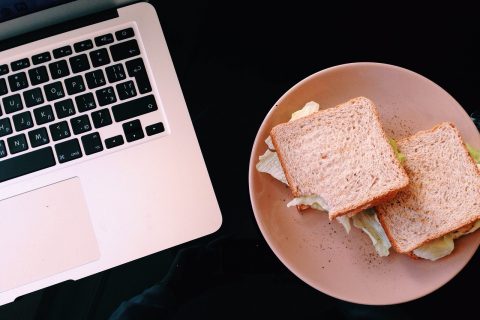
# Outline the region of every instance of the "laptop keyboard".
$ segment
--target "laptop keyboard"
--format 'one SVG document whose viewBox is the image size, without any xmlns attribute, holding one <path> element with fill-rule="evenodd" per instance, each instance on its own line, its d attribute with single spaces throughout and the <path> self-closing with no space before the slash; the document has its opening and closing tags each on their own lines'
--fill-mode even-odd
<svg viewBox="0 0 480 320">
<path fill-rule="evenodd" d="M 159 109 L 151 85 L 133 28 L 125 28 L 26 57 L 0 66 L 0 182 L 2 182 L 44 169 L 93 155 L 162 133 L 165 129 L 160 117 L 149 117 L 147 122 L 141 117 Z"/>
</svg>

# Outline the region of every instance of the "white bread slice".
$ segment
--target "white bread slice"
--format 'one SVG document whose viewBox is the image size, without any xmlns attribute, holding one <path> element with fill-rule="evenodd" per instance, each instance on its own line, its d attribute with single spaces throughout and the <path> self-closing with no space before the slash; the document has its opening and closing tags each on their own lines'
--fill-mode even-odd
<svg viewBox="0 0 480 320">
<path fill-rule="evenodd" d="M 391 201 L 381 204 L 375 208 L 381 223 L 395 250 L 401 253 L 410 253 L 427 242 L 438 238 L 463 227 L 471 224 L 480 218 L 480 172 L 473 160 L 469 155 L 458 130 L 453 124 L 445 122 L 440 124 L 429 130 L 423 131 L 397 142 L 399 149 L 407 157 L 404 166 L 410 179 L 410 184 Z"/>
<path fill-rule="evenodd" d="M 358 97 L 335 107 L 323 110 L 297 120 L 275 126 L 271 131 L 271 137 L 292 192 L 295 197 L 314 195 L 321 196 L 327 205 L 330 220 L 342 215 L 352 215 L 391 198 L 408 184 L 408 176 L 397 159 L 393 150 L 389 143 L 380 123 L 377 111 L 372 101 L 364 97 Z"/>
</svg>

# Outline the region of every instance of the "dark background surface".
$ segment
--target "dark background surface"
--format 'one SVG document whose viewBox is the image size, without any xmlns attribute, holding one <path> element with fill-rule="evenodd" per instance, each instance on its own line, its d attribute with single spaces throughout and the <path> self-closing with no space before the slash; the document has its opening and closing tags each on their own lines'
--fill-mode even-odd
<svg viewBox="0 0 480 320">
<path fill-rule="evenodd" d="M 336 6 L 317 3 L 313 6 L 301 1 L 259 7 L 259 2 L 181 1 L 151 1 L 156 7 L 222 211 L 224 222 L 218 233 L 164 251 L 75 282 L 63 283 L 23 297 L 11 304 L 0 307 L 0 319 L 107 319 L 120 304 L 161 280 L 166 274 L 179 250 L 225 237 L 222 263 L 232 272 L 243 276 L 218 288 L 204 287 L 178 306 L 172 314 L 176 319 L 277 316 L 293 318 L 400 319 L 463 317 L 477 311 L 478 297 L 470 292 L 478 290 L 480 259 L 478 252 L 458 276 L 434 293 L 412 302 L 393 306 L 377 307 L 355 305 L 332 298 L 304 284 L 281 264 L 265 243 L 254 219 L 248 192 L 248 166 L 251 148 L 258 128 L 270 108 L 282 94 L 301 79 L 322 69 L 347 62 L 369 61 L 389 63 L 410 69 L 431 79 L 449 92 L 469 113 L 478 112 L 479 35 L 473 10 L 468 8 L 400 6 L 398 2 L 387 4 L 352 4 L 343 2 Z M 225 164 L 225 154 L 229 154 L 230 165 Z M 192 269 L 203 270 L 194 263 Z"/>
</svg>

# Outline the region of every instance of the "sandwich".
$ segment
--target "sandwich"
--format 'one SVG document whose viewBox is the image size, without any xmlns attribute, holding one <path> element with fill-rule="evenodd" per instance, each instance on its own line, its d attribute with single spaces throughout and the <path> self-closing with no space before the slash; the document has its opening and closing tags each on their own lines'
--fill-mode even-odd
<svg viewBox="0 0 480 320">
<path fill-rule="evenodd" d="M 453 123 L 444 122 L 429 130 L 419 132 L 398 142 L 398 148 L 405 155 L 406 159 L 403 164 L 410 179 L 410 184 L 393 199 L 377 205 L 375 209 L 381 224 L 389 239 L 395 251 L 417 258 L 436 260 L 448 255 L 454 250 L 454 240 L 466 234 L 472 233 L 480 227 L 480 152 L 465 144 L 458 130 Z"/>
<path fill-rule="evenodd" d="M 261 172 L 266 172 L 289 186 L 294 198 L 287 206 L 296 206 L 301 211 L 309 207 L 327 212 L 330 220 L 336 220 L 343 224 L 348 233 L 351 227 L 350 222 L 353 219 L 353 225 L 368 234 L 380 256 L 384 256 L 389 254 L 390 243 L 382 228 L 374 211 L 367 210 L 383 202 L 394 198 L 396 194 L 408 185 L 409 179 L 400 161 L 402 155 L 396 151 L 394 141 L 388 139 L 381 125 L 375 105 L 372 101 L 364 97 L 357 97 L 337 106 L 320 111 L 317 103 L 308 102 L 303 109 L 293 114 L 289 122 L 283 123 L 274 127 L 266 141 L 269 150 L 261 157 L 256 169 Z"/>
</svg>

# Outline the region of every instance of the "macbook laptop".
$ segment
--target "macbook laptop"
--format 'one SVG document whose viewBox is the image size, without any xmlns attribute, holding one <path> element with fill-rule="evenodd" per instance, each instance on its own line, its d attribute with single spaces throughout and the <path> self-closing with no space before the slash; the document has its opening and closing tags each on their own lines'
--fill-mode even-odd
<svg viewBox="0 0 480 320">
<path fill-rule="evenodd" d="M 0 5 L 0 36 L 3 40 L 0 55 L 0 304 L 7 303 L 22 295 L 68 280 L 76 280 L 214 232 L 221 226 L 221 215 L 157 15 L 153 7 L 146 2 L 97 0 L 3 0 Z"/>
</svg>

